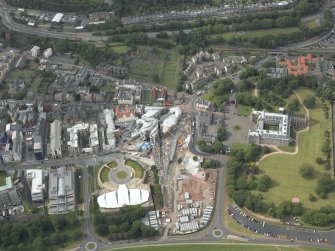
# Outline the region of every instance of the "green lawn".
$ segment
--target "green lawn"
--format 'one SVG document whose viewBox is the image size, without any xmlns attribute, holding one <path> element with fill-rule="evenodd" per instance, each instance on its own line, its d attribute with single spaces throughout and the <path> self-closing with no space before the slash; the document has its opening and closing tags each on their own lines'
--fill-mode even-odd
<svg viewBox="0 0 335 251">
<path fill-rule="evenodd" d="M 249 31 L 241 32 L 227 32 L 220 34 L 212 35 L 209 37 L 214 38 L 217 36 L 221 36 L 225 39 L 230 39 L 234 37 L 241 37 L 250 39 L 251 38 L 255 38 L 262 37 L 266 35 L 272 35 L 287 34 L 291 34 L 299 31 L 301 30 L 297 27 L 289 27 L 285 28 L 278 28 L 266 29 Z"/>
<path fill-rule="evenodd" d="M 318 23 L 314 20 L 310 21 L 304 24 L 309 28 L 312 29 L 316 28 L 320 26 L 320 23 Z"/>
<path fill-rule="evenodd" d="M 248 116 L 250 115 L 252 111 L 252 107 L 244 105 L 238 104 L 237 107 L 237 115 L 241 115 L 242 116 L 246 115 Z"/>
<path fill-rule="evenodd" d="M 316 202 L 309 202 L 309 193 L 315 194 L 315 190 L 318 178 L 323 173 L 325 173 L 324 167 L 315 163 L 315 159 L 318 157 L 322 157 L 321 148 L 323 135 L 323 131 L 327 129 L 331 131 L 331 119 L 325 120 L 323 114 L 320 99 L 317 98 L 316 107 L 310 110 L 310 114 L 311 118 L 309 131 L 299 135 L 299 151 L 297 155 L 274 155 L 261 161 L 259 166 L 263 173 L 269 175 L 275 182 L 274 186 L 267 192 L 263 194 L 266 201 L 273 202 L 277 205 L 284 200 L 290 200 L 294 197 L 299 197 L 304 206 L 305 207 L 314 209 L 333 204 L 334 193 L 329 194 L 329 198 L 324 200 L 319 198 Z M 307 163 L 313 165 L 317 174 L 315 178 L 311 180 L 307 180 L 301 177 L 299 173 L 299 169 L 302 163 Z M 315 95 L 315 92 L 307 89 L 302 89 L 298 91 L 303 100 L 303 98 L 310 94 Z"/>
<path fill-rule="evenodd" d="M 108 182 L 109 182 L 109 175 L 110 169 L 106 167 L 104 167 L 101 172 L 100 175 L 101 180 L 103 183 Z"/>
<path fill-rule="evenodd" d="M 298 99 L 296 95 L 294 93 L 291 95 L 286 99 L 285 98 L 285 103 L 286 103 L 284 108 L 287 110 L 288 108 L 288 104 L 295 99 Z M 296 112 L 295 110 L 295 113 L 300 114 L 305 114 L 305 111 L 301 104 L 299 102 L 299 108 Z"/>
<path fill-rule="evenodd" d="M 116 174 L 117 178 L 121 179 L 125 179 L 127 177 L 127 173 L 125 171 L 121 171 Z"/>
<path fill-rule="evenodd" d="M 137 51 L 132 53 L 132 57 L 129 63 L 130 67 L 129 78 L 146 81 L 152 83 L 153 83 L 154 79 L 154 75 L 158 75 L 159 79 L 158 84 L 163 85 L 169 88 L 174 89 L 176 88 L 178 82 L 180 81 L 183 62 L 183 56 L 181 55 L 175 50 L 160 49 L 141 46 L 143 47 L 139 47 Z"/>
<path fill-rule="evenodd" d="M 6 181 L 5 180 L 7 176 L 5 172 L 3 171 L 1 171 L 0 174 L 0 186 L 2 186 L 6 185 Z"/>
<path fill-rule="evenodd" d="M 108 166 L 113 169 L 114 168 L 116 168 L 118 166 L 116 162 L 114 161 L 113 161 L 109 163 Z"/>
<path fill-rule="evenodd" d="M 25 65 L 21 68 L 18 68 L 13 70 L 8 73 L 5 79 L 8 83 L 16 79 L 24 79 L 28 83 L 30 78 L 31 80 L 33 76 L 36 71 L 37 71 L 38 65 L 36 62 L 32 61 L 27 61 Z"/>
<path fill-rule="evenodd" d="M 219 107 L 222 105 L 221 98 L 217 96 L 213 93 L 213 88 L 212 88 L 208 90 L 209 91 L 205 93 L 199 98 L 201 98 L 215 104 L 218 108 Z"/>
<path fill-rule="evenodd" d="M 143 167 L 137 162 L 129 159 L 125 161 L 125 165 L 126 165 L 134 169 L 135 172 L 134 177 L 135 178 L 142 178 L 143 176 L 144 171 Z"/>
<path fill-rule="evenodd" d="M 96 244 L 94 243 L 90 243 L 87 245 L 87 249 L 92 250 L 96 248 Z"/>
<path fill-rule="evenodd" d="M 131 47 L 126 46 L 121 43 L 111 43 L 110 46 L 109 46 L 111 50 L 117 54 L 125 54 L 129 52 L 130 48 Z"/>
<path fill-rule="evenodd" d="M 247 243 L 243 244 L 239 243 L 234 244 L 232 243 L 227 243 L 215 244 L 210 243 L 206 244 L 182 244 L 176 245 L 172 244 L 172 245 L 167 244 L 155 245 L 140 247 L 142 246 L 132 247 L 128 247 L 117 249 L 112 249 L 118 251 L 118 250 L 141 251 L 197 251 L 201 251 L 205 250 L 210 251 L 270 251 L 294 251 L 298 250 L 303 251 L 330 251 L 330 249 L 314 248 L 307 248 L 299 246 L 289 247 L 290 246 L 272 245 L 255 244 Z"/>
</svg>

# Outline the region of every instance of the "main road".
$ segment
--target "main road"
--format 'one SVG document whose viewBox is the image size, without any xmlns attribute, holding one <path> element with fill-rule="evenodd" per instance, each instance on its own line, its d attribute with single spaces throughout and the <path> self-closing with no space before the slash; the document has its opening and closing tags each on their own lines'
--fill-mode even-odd
<svg viewBox="0 0 335 251">
<path fill-rule="evenodd" d="M 36 28 L 29 27 L 18 23 L 13 20 L 10 14 L 14 8 L 6 4 L 5 0 L 0 0 L 0 16 L 4 25 L 9 29 L 18 32 L 44 37 L 63 39 L 77 40 L 86 41 L 106 41 L 108 38 L 108 36 L 95 36 L 90 32 L 63 32 L 51 30 L 44 30 Z M 300 48 L 308 46 L 314 44 L 319 41 L 323 40 L 329 36 L 330 32 L 322 36 L 310 39 L 300 43 L 295 44 L 291 46 L 285 47 L 282 49 L 289 49 Z M 321 12 L 312 16 L 303 18 L 306 20 L 312 20 L 315 18 L 322 16 L 322 12 Z M 160 32 L 145 32 L 150 37 L 154 37 Z M 239 9 L 233 9 L 231 10 L 225 10 L 227 14 L 235 13 Z M 249 9 L 244 8 L 240 14 L 248 11 L 252 11 L 253 9 L 247 10 Z M 171 35 L 176 33 L 176 31 L 171 31 L 167 30 L 166 32 Z M 193 29 L 185 29 L 185 33 L 190 33 Z M 333 8 L 331 12 L 335 13 L 335 8 Z M 218 12 L 223 11 L 222 9 Z"/>
</svg>

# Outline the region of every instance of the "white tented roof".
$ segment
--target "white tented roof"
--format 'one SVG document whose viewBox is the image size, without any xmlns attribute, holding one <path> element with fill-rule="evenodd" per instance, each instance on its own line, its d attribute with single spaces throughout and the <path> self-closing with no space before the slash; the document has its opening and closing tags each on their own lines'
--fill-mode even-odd
<svg viewBox="0 0 335 251">
<path fill-rule="evenodd" d="M 100 207 L 103 208 L 119 208 L 125 205 L 136 205 L 144 203 L 148 201 L 149 199 L 149 191 L 144 189 L 129 189 L 124 185 L 120 185 L 117 191 L 115 191 L 103 194 L 104 195 L 99 196 L 97 200 Z"/>
<path fill-rule="evenodd" d="M 59 23 L 63 17 L 65 15 L 62 13 L 58 13 L 53 17 L 52 22 L 54 22 Z"/>
</svg>

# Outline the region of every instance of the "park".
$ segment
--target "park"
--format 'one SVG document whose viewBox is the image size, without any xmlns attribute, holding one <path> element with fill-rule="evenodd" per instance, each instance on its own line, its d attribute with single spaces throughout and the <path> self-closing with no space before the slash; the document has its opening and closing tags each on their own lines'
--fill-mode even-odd
<svg viewBox="0 0 335 251">
<path fill-rule="evenodd" d="M 331 170 L 325 170 L 324 166 L 316 163 L 315 159 L 322 156 L 321 148 L 322 146 L 323 131 L 327 130 L 331 131 L 331 118 L 325 119 L 322 110 L 321 100 L 317 97 L 315 107 L 309 110 L 310 119 L 309 124 L 309 130 L 298 134 L 299 140 L 296 153 L 289 152 L 291 153 L 274 154 L 260 161 L 259 166 L 261 175 L 269 175 L 272 180 L 272 184 L 269 190 L 262 194 L 266 202 L 273 202 L 276 206 L 285 200 L 291 201 L 294 198 L 299 198 L 300 201 L 306 209 L 318 209 L 321 207 L 333 204 L 334 192 L 329 193 L 327 197 L 323 199 L 316 196 L 315 191 L 318 179 L 324 174 L 331 174 Z M 302 164 L 307 164 L 313 166 L 314 170 L 314 176 L 308 179 L 302 177 L 299 171 Z M 296 92 L 303 99 L 310 95 L 315 95 L 314 91 L 307 89 L 301 89 Z M 317 199 L 313 201 L 310 200 L 310 193 L 317 197 Z"/>
</svg>

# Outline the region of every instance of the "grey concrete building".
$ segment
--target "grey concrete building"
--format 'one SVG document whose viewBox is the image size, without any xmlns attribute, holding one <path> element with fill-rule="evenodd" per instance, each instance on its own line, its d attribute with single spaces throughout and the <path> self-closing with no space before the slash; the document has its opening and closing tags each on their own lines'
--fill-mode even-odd
<svg viewBox="0 0 335 251">
<path fill-rule="evenodd" d="M 49 202 L 48 206 L 50 214 L 54 214 L 65 213 L 71 211 L 75 209 L 75 201 L 74 178 L 74 171 L 70 168 L 61 167 L 55 170 L 50 170 L 49 177 Z"/>
</svg>

